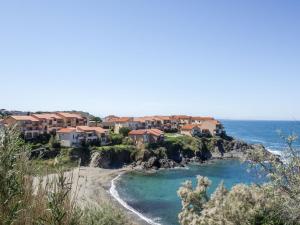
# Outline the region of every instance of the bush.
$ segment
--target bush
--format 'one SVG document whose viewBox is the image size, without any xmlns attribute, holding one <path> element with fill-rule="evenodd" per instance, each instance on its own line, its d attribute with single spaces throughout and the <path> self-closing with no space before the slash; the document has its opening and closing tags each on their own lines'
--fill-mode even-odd
<svg viewBox="0 0 300 225">
<path fill-rule="evenodd" d="M 274 155 L 269 153 L 262 148 L 257 148 L 249 152 L 245 160 L 249 160 L 262 176 L 267 174 L 269 181 L 262 185 L 253 185 L 249 186 L 241 184 L 233 186 L 231 190 L 226 190 L 222 183 L 213 194 L 210 199 L 207 196 L 207 190 L 211 182 L 206 178 L 199 176 L 197 186 L 193 190 L 192 183 L 188 181 L 178 190 L 178 194 L 182 201 L 182 210 L 179 215 L 179 221 L 181 225 L 196 224 L 226 224 L 233 225 L 237 224 L 256 225 L 272 225 L 295 224 L 300 224 L 300 159 L 299 152 L 292 147 L 292 143 L 296 137 L 290 137 L 286 139 L 288 147 L 285 153 L 284 162 Z"/>
<path fill-rule="evenodd" d="M 120 133 L 123 137 L 127 137 L 129 133 L 131 130 L 130 128 L 126 127 L 121 127 L 119 130 L 119 135 Z"/>
<path fill-rule="evenodd" d="M 84 211 L 79 208 L 76 199 L 77 194 L 76 192 L 77 188 L 75 186 L 74 194 L 72 189 L 73 179 L 73 175 L 68 176 L 63 172 L 60 161 L 55 159 L 56 175 L 51 175 L 46 178 L 33 178 L 32 175 L 36 173 L 35 168 L 28 159 L 29 149 L 20 136 L 17 130 L 13 128 L 4 128 L 0 130 L 0 224 L 32 225 L 32 224 L 55 225 L 78 225 L 93 224 L 97 225 L 124 224 L 129 224 L 121 212 L 103 204 L 101 208 L 97 208 L 87 207 Z"/>
<path fill-rule="evenodd" d="M 123 138 L 124 137 L 120 134 L 110 133 L 109 138 L 109 139 L 111 143 L 111 145 L 118 145 L 122 144 Z"/>
</svg>

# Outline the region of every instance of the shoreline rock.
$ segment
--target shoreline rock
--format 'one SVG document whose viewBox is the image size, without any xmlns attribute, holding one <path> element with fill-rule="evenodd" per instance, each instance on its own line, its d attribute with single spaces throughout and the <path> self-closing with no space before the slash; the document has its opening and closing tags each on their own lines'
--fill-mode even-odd
<svg viewBox="0 0 300 225">
<path fill-rule="evenodd" d="M 90 165 L 91 167 L 112 168 L 117 168 L 110 165 L 117 164 L 121 167 L 124 165 L 131 165 L 132 168 L 136 168 L 144 170 L 157 170 L 161 168 L 168 169 L 178 167 L 184 167 L 191 163 L 202 163 L 216 159 L 243 159 L 248 152 L 258 148 L 266 149 L 261 145 L 249 144 L 243 141 L 237 140 L 230 137 L 223 138 L 217 137 L 210 138 L 195 138 L 200 148 L 193 151 L 184 149 L 177 146 L 175 150 L 164 147 L 160 147 L 153 149 L 147 149 L 139 150 L 137 157 L 132 156 L 129 159 L 129 152 L 125 156 L 122 152 L 118 152 L 118 157 L 108 151 L 101 152 L 97 151 L 92 154 Z"/>
</svg>

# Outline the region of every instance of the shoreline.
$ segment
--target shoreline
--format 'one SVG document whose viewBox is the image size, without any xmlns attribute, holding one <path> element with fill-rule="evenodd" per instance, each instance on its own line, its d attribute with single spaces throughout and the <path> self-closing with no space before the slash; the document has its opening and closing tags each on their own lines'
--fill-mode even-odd
<svg viewBox="0 0 300 225">
<path fill-rule="evenodd" d="M 124 168 L 116 169 L 107 169 L 91 167 L 80 167 L 66 173 L 68 177 L 73 177 L 78 178 L 72 180 L 72 189 L 77 190 L 77 199 L 80 207 L 84 207 L 88 205 L 92 205 L 98 208 L 101 204 L 101 202 L 107 202 L 111 203 L 112 207 L 117 209 L 121 211 L 132 225 L 161 225 L 160 223 L 156 222 L 152 219 L 145 216 L 137 210 L 128 205 L 119 195 L 116 189 L 115 181 L 119 179 L 122 175 L 129 172 L 134 171 L 149 173 L 149 172 L 154 173 L 158 172 L 160 170 L 166 170 L 166 168 L 161 168 L 157 170 L 151 169 L 148 170 L 135 168 L 130 165 Z M 221 157 L 214 156 L 210 159 L 201 163 L 193 162 L 187 163 L 184 167 L 174 168 L 167 168 L 172 170 L 175 169 L 188 169 L 188 164 L 199 164 L 199 165 L 208 163 L 209 164 L 219 160 L 228 160 L 230 159 L 241 160 L 241 154 L 232 154 Z M 73 186 L 78 184 L 79 188 Z"/>
<path fill-rule="evenodd" d="M 128 167 L 117 169 L 108 169 L 89 167 L 79 167 L 77 168 L 65 173 L 65 175 L 72 183 L 72 192 L 78 202 L 78 206 L 82 208 L 88 206 L 97 207 L 101 207 L 101 204 L 106 203 L 110 205 L 115 209 L 121 211 L 129 223 L 127 224 L 134 225 L 150 225 L 146 221 L 133 212 L 129 210 L 120 203 L 110 192 L 112 181 L 127 172 L 133 171 L 132 167 Z"/>
</svg>

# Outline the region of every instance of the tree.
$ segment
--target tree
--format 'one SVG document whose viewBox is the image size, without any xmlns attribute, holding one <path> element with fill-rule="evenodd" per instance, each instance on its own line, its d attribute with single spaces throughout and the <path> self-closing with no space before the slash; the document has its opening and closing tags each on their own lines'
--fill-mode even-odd
<svg viewBox="0 0 300 225">
<path fill-rule="evenodd" d="M 100 117 L 96 117 L 96 116 L 92 118 L 92 122 L 93 120 L 95 122 L 95 126 L 99 126 L 97 125 L 100 124 L 102 121 Z"/>
<path fill-rule="evenodd" d="M 124 137 L 127 137 L 129 133 L 131 130 L 130 128 L 126 127 L 122 127 L 119 129 L 119 133 Z"/>
</svg>

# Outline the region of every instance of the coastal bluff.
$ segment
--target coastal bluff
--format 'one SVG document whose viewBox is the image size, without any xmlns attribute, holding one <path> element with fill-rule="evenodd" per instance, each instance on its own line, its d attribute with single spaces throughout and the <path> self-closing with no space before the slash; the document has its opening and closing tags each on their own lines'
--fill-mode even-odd
<svg viewBox="0 0 300 225">
<path fill-rule="evenodd" d="M 102 147 L 92 150 L 90 165 L 91 167 L 110 168 L 120 168 L 129 164 L 134 168 L 147 170 L 148 169 L 155 169 L 166 168 L 183 167 L 187 164 L 192 162 L 203 163 L 210 160 L 215 159 L 242 158 L 244 157 L 246 153 L 257 148 L 264 148 L 263 146 L 250 144 L 233 138 L 228 136 L 222 137 L 200 137 L 178 136 L 168 137 L 164 142 L 157 144 L 150 144 L 138 147 L 129 145 L 109 146 Z"/>
</svg>

